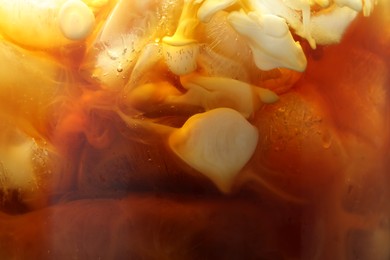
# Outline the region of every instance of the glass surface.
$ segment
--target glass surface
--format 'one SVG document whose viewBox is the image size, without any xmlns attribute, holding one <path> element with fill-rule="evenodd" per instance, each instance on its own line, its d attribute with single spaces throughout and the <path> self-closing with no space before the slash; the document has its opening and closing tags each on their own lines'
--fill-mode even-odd
<svg viewBox="0 0 390 260">
<path fill-rule="evenodd" d="M 390 1 L 350 1 L 184 0 L 83 0 L 0 0 L 0 259 L 351 259 L 390 260 L 390 95 Z"/>
</svg>

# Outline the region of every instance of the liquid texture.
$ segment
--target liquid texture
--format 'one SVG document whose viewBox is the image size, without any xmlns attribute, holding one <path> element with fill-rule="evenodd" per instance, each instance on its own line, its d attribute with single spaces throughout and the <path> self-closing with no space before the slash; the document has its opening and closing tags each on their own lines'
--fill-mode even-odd
<svg viewBox="0 0 390 260">
<path fill-rule="evenodd" d="M 0 259 L 297 259 L 390 260 L 390 95 L 390 1 L 350 1 L 180 0 L 99 0 L 10 1 L 0 0 L 0 247 Z"/>
</svg>

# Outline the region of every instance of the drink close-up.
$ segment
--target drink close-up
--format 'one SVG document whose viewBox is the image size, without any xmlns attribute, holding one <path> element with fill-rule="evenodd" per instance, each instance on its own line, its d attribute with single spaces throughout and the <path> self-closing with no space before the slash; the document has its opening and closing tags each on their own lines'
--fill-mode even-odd
<svg viewBox="0 0 390 260">
<path fill-rule="evenodd" d="M 390 0 L 0 0 L 0 259 L 178 259 L 347 260 L 390 260 Z"/>
</svg>

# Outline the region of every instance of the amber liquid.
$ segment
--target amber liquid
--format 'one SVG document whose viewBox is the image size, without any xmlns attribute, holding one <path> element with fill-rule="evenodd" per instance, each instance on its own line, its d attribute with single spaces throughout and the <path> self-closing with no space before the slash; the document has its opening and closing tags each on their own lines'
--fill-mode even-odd
<svg viewBox="0 0 390 260">
<path fill-rule="evenodd" d="M 130 114 L 124 92 L 105 88 L 86 73 L 91 58 L 90 40 L 70 47 L 50 51 L 48 55 L 64 66 L 66 73 L 57 79 L 61 87 L 50 103 L 43 104 L 40 99 L 28 98 L 34 90 L 27 91 L 25 100 L 17 100 L 21 95 L 1 95 L 4 131 L 13 127 L 24 130 L 22 136 L 32 136 L 41 149 L 34 153 L 37 186 L 26 192 L 11 188 L 1 191 L 0 218 L 0 259 L 7 259 L 390 259 L 390 175 L 389 140 L 390 36 L 388 11 L 379 6 L 370 18 L 358 17 L 338 45 L 322 46 L 313 51 L 308 45 L 305 49 L 308 60 L 307 70 L 295 77 L 299 78 L 293 85 L 283 89 L 278 81 L 272 81 L 272 72 L 264 85 L 274 90 L 281 96 L 279 102 L 264 106 L 249 121 L 258 128 L 260 138 L 254 155 L 245 167 L 259 176 L 269 186 L 247 181 L 228 195 L 222 193 L 206 178 L 184 163 L 169 150 L 165 139 L 143 127 L 141 122 L 154 122 L 171 127 L 180 127 L 190 116 L 203 111 L 199 106 L 174 107 L 161 105 L 154 107 L 138 107 L 142 113 L 136 114 L 134 124 L 127 122 L 118 113 L 117 108 Z M 158 67 L 156 71 L 176 84 L 177 89 L 183 91 L 176 76 Z"/>
</svg>

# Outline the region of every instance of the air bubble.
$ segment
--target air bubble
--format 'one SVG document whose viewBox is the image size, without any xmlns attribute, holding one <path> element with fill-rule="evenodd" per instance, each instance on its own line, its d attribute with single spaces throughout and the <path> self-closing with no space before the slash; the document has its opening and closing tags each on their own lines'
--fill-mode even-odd
<svg viewBox="0 0 390 260">
<path fill-rule="evenodd" d="M 323 148 L 328 149 L 331 147 L 333 140 L 332 135 L 328 132 L 327 132 L 322 135 L 322 142 L 323 142 L 322 144 Z"/>
<path fill-rule="evenodd" d="M 120 63 L 117 68 L 117 72 L 119 72 L 119 73 L 123 71 L 123 67 L 121 63 Z"/>
</svg>

